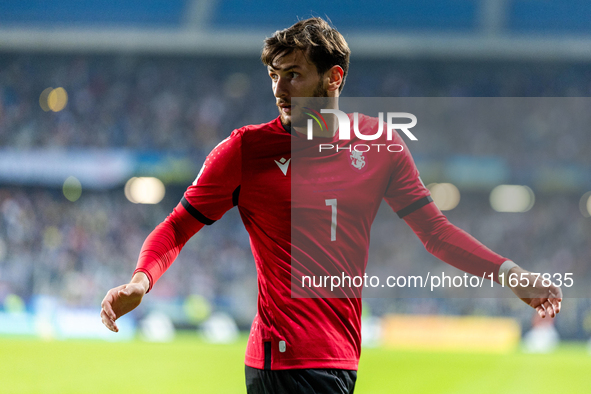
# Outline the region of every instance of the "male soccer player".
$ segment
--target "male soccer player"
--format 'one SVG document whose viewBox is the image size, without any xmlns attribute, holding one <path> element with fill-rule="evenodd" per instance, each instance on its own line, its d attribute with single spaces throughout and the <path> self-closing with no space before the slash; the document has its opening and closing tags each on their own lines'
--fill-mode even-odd
<svg viewBox="0 0 591 394">
<path fill-rule="evenodd" d="M 248 393 L 353 393 L 360 351 L 361 297 L 324 297 L 322 290 L 310 297 L 292 298 L 291 277 L 318 272 L 346 272 L 348 276 L 362 275 L 367 261 L 370 227 L 383 198 L 412 229 L 430 252 L 442 260 L 474 275 L 493 272 L 503 278 L 512 273 L 527 279 L 531 274 L 509 260 L 491 251 L 465 232 L 451 224 L 432 202 L 402 138 L 395 133 L 393 142 L 405 148 L 396 153 L 367 152 L 362 155 L 354 154 L 347 148 L 361 141 L 356 136 L 346 141 L 337 140 L 336 121 L 327 115 L 325 128 L 316 129 L 314 135 L 342 148 L 319 155 L 303 163 L 297 174 L 293 171 L 292 154 L 298 153 L 302 157 L 316 148 L 306 137 L 306 130 L 292 123 L 292 97 L 322 97 L 335 107 L 347 75 L 350 51 L 342 35 L 320 18 L 311 18 L 297 23 L 265 40 L 262 58 L 270 77 L 280 116 L 268 123 L 246 126 L 235 130 L 209 154 L 195 181 L 189 186 L 177 207 L 147 238 L 141 250 L 137 267 L 130 283 L 111 289 L 102 302 L 101 320 L 111 331 L 117 331 L 116 319 L 135 308 L 177 256 L 184 244 L 205 225 L 211 225 L 232 207 L 237 206 L 250 238 L 258 275 L 258 311 L 253 322 L 246 352 L 246 383 Z M 561 289 L 553 285 L 548 288 L 529 280 L 527 286 L 515 286 L 512 290 L 542 316 L 554 317 L 560 310 Z M 378 126 L 376 118 L 360 116 L 359 128 L 362 134 Z"/>
</svg>

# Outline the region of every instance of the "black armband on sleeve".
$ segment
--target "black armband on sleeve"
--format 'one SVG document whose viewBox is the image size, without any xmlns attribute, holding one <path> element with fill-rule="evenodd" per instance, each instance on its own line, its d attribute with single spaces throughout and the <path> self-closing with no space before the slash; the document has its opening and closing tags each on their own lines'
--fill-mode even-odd
<svg viewBox="0 0 591 394">
<path fill-rule="evenodd" d="M 406 207 L 396 212 L 396 214 L 400 217 L 398 218 L 403 218 L 409 214 L 417 210 L 433 201 L 431 197 L 432 196 L 426 196 L 412 203 Z"/>
<path fill-rule="evenodd" d="M 215 221 L 216 220 L 209 219 L 195 208 L 186 200 L 184 196 L 183 196 L 181 200 L 181 203 L 186 210 L 196 219 L 202 223 L 206 225 L 210 225 L 214 223 Z"/>
</svg>

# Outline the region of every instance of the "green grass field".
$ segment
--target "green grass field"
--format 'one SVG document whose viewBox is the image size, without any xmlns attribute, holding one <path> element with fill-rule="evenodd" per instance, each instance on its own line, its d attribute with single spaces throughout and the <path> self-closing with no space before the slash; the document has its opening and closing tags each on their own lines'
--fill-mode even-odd
<svg viewBox="0 0 591 394">
<path fill-rule="evenodd" d="M 245 341 L 230 345 L 215 345 L 207 344 L 191 335 L 183 335 L 170 344 L 155 344 L 138 341 L 127 343 L 111 343 L 95 341 L 45 341 L 20 338 L 0 338 L 0 394 L 30 393 L 110 393 L 140 393 L 144 394 L 157 393 L 245 393 L 243 370 Z M 506 355 L 477 354 L 463 353 L 401 352 L 385 349 L 363 349 L 355 394 L 402 393 L 471 393 L 536 394 L 591 393 L 591 357 L 583 344 L 567 344 L 551 355 L 529 355 L 518 352 Z"/>
</svg>

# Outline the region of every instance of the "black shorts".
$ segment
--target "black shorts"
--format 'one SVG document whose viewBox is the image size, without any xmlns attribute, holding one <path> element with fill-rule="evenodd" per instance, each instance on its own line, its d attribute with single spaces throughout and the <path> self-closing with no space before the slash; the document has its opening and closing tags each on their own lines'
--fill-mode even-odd
<svg viewBox="0 0 591 394">
<path fill-rule="evenodd" d="M 245 366 L 246 385 L 248 394 L 353 394 L 357 375 L 357 371 L 352 370 L 334 369 L 301 369 L 279 370 L 264 370 Z"/>
</svg>

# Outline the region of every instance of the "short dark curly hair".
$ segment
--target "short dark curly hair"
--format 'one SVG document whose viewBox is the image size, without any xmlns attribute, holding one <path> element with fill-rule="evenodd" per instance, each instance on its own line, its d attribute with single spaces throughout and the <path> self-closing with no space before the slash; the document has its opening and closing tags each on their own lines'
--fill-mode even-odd
<svg viewBox="0 0 591 394">
<path fill-rule="evenodd" d="M 326 21 L 319 17 L 313 17 L 296 23 L 292 26 L 283 30 L 277 31 L 272 36 L 265 39 L 261 59 L 266 66 L 272 66 L 273 61 L 278 57 L 288 55 L 295 50 L 301 50 L 308 61 L 315 65 L 319 74 L 323 74 L 336 64 L 344 70 L 343 81 L 339 88 L 339 92 L 342 90 L 348 70 L 350 54 L 350 50 L 347 43 L 342 35 Z"/>
</svg>

